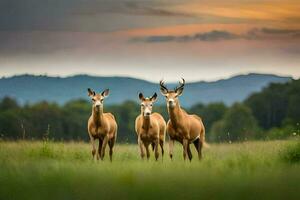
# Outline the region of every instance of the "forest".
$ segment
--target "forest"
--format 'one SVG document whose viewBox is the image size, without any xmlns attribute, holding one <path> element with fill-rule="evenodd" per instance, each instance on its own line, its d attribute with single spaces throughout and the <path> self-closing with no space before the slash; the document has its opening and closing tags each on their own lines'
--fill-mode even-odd
<svg viewBox="0 0 300 200">
<path fill-rule="evenodd" d="M 282 139 L 295 136 L 300 134 L 300 80 L 293 80 L 286 83 L 273 83 L 266 87 L 261 91 L 251 95 L 242 102 L 235 103 L 230 106 L 226 106 L 223 102 L 215 102 L 207 104 L 199 103 L 184 109 L 189 113 L 193 113 L 198 115 L 202 118 L 206 128 L 206 137 L 209 142 L 225 142 L 241 141 L 259 139 Z M 63 105 L 44 101 L 37 103 L 20 105 L 12 98 L 6 97 L 0 100 L 0 138 L 5 140 L 20 139 L 24 139 L 35 140 L 47 137 L 57 141 L 74 140 L 88 140 L 87 127 L 87 121 L 91 113 L 91 102 L 83 99 L 72 100 Z M 128 101 L 117 105 L 104 105 L 104 111 L 113 113 L 117 119 L 118 125 L 118 142 L 123 143 L 132 143 L 136 141 L 136 135 L 134 129 L 134 121 L 141 111 L 138 102 Z M 154 105 L 154 112 L 160 112 L 167 122 L 168 116 L 166 105 Z"/>
</svg>

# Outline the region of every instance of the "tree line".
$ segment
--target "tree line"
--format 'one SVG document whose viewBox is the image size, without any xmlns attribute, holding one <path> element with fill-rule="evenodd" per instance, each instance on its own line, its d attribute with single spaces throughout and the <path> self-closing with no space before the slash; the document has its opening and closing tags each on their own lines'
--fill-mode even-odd
<svg viewBox="0 0 300 200">
<path fill-rule="evenodd" d="M 242 141 L 250 139 L 280 139 L 290 137 L 294 135 L 299 135 L 300 124 L 300 109 L 299 105 L 300 99 L 300 80 L 293 80 L 287 83 L 274 83 L 265 88 L 260 92 L 255 93 L 249 96 L 245 101 L 228 106 L 221 102 L 206 104 L 199 103 L 191 107 L 186 109 L 187 112 L 197 114 L 202 118 L 206 128 L 206 137 L 209 142 L 236 141 Z M 88 140 L 87 127 L 87 121 L 91 113 L 91 102 L 81 99 L 70 101 L 64 105 L 60 105 L 44 101 L 40 103 L 20 105 L 13 99 L 9 97 L 5 97 L 0 102 L 0 137 L 4 139 L 41 139 L 46 136 L 56 140 Z M 104 105 L 104 112 L 111 112 L 115 115 L 118 125 L 118 142 L 129 143 L 136 142 L 136 135 L 134 129 L 135 118 L 140 114 L 140 105 L 136 102 L 130 100 L 118 105 Z M 154 112 L 158 112 L 162 114 L 165 120 L 169 120 L 166 105 L 154 105 Z"/>
</svg>

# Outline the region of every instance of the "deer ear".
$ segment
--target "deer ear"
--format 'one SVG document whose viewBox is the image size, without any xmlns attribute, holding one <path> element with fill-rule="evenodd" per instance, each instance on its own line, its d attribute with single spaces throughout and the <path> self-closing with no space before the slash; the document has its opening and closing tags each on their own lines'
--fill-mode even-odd
<svg viewBox="0 0 300 200">
<path fill-rule="evenodd" d="M 100 94 L 105 98 L 109 96 L 109 89 L 106 89 Z"/>
<path fill-rule="evenodd" d="M 87 89 L 88 91 L 88 96 L 95 96 L 95 92 L 89 88 Z"/>
<path fill-rule="evenodd" d="M 142 101 L 145 99 L 142 93 L 139 93 L 139 99 Z"/>
<path fill-rule="evenodd" d="M 152 102 L 153 100 L 153 102 L 156 101 L 157 97 L 157 93 L 153 93 L 155 94 L 150 98 Z"/>
</svg>

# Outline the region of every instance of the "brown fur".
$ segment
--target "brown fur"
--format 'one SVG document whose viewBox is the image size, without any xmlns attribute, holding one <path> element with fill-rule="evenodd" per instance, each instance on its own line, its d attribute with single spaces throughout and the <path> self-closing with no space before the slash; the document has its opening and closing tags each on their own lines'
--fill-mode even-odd
<svg viewBox="0 0 300 200">
<path fill-rule="evenodd" d="M 149 146 L 151 144 L 154 151 L 156 160 L 158 159 L 159 155 L 158 149 L 158 145 L 160 145 L 162 154 L 162 158 L 164 154 L 164 143 L 165 139 L 166 125 L 165 121 L 162 116 L 158 113 L 155 113 L 151 114 L 152 110 L 152 103 L 156 100 L 156 95 L 154 100 L 154 98 L 146 98 L 146 99 L 141 96 L 140 97 L 142 103 L 141 108 L 141 113 L 136 119 L 135 124 L 135 128 L 138 138 L 138 142 L 140 149 L 141 157 L 144 158 L 145 156 L 145 151 L 144 151 L 146 148 L 147 160 L 150 157 Z M 145 116 L 145 112 L 146 108 L 150 110 L 147 110 L 149 115 Z"/>
<path fill-rule="evenodd" d="M 110 113 L 104 113 L 103 110 L 103 101 L 106 96 L 108 96 L 108 91 L 107 89 L 107 94 L 104 93 L 105 91 L 101 94 L 97 94 L 89 89 L 89 95 L 93 101 L 93 104 L 92 113 L 88 121 L 88 131 L 89 135 L 92 145 L 92 155 L 95 160 L 95 154 L 97 159 L 97 161 L 100 157 L 102 161 L 104 159 L 106 146 L 108 144 L 110 150 L 109 151 L 110 160 L 112 161 L 113 149 L 116 140 L 117 134 L 117 124 L 114 116 Z M 97 140 L 99 140 L 98 152 L 96 152 L 96 147 L 95 140 L 99 139 Z M 96 104 L 100 102 L 102 102 L 98 108 Z"/>
<path fill-rule="evenodd" d="M 183 145 L 183 156 L 185 160 L 187 156 L 191 161 L 192 157 L 189 144 L 194 143 L 194 144 L 198 153 L 198 158 L 201 159 L 202 157 L 202 148 L 205 143 L 205 129 L 202 121 L 200 117 L 196 115 L 192 115 L 188 114 L 185 110 L 181 108 L 178 98 L 182 93 L 183 89 L 184 81 L 181 87 L 177 88 L 173 91 L 168 91 L 164 86 L 162 81 L 161 84 L 161 90 L 162 94 L 166 97 L 169 116 L 170 118 L 167 124 L 167 132 L 170 138 L 169 145 L 170 151 L 169 153 L 172 160 L 173 154 L 173 148 L 175 140 L 179 142 Z"/>
</svg>

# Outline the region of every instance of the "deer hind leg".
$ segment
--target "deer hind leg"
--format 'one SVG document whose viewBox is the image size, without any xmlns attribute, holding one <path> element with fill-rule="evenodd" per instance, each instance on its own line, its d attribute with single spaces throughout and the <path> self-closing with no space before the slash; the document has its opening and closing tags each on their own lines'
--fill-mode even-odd
<svg viewBox="0 0 300 200">
<path fill-rule="evenodd" d="M 191 161 L 192 159 L 192 155 L 189 143 L 188 145 L 187 150 L 189 160 Z"/>
<path fill-rule="evenodd" d="M 183 144 L 182 142 L 183 146 L 183 157 L 185 161 L 188 154 L 188 140 L 187 139 L 183 139 Z"/>
<path fill-rule="evenodd" d="M 110 160 L 112 163 L 113 149 L 115 141 L 115 138 L 111 138 L 113 139 L 109 140 L 108 144 L 109 146 L 109 152 Z"/>
<path fill-rule="evenodd" d="M 200 139 L 199 137 L 198 139 L 193 142 L 196 149 L 198 153 L 198 157 L 200 161 L 202 157 L 202 151 L 203 143 Z"/>
<path fill-rule="evenodd" d="M 108 142 L 108 136 L 105 136 L 103 140 L 101 151 L 100 157 L 102 161 L 104 159 L 106 146 Z"/>
<path fill-rule="evenodd" d="M 153 152 L 155 149 L 155 142 L 153 142 L 151 144 Z"/>
</svg>

